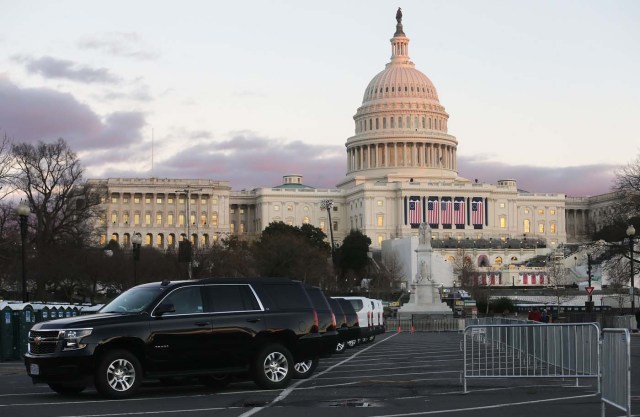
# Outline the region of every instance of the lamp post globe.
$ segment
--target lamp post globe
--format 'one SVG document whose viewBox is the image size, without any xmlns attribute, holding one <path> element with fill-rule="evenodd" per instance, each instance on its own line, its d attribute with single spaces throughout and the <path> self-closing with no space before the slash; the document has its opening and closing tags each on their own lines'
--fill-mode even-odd
<svg viewBox="0 0 640 417">
<path fill-rule="evenodd" d="M 635 228 L 631 223 L 626 230 L 626 235 L 627 233 L 629 243 L 630 265 L 630 280 L 631 302 L 631 307 L 633 313 L 635 310 L 635 296 L 634 273 L 634 242 Z"/>
<path fill-rule="evenodd" d="M 28 223 L 28 217 L 31 212 L 30 207 L 21 201 L 19 205 L 15 208 L 16 213 L 19 217 L 19 221 L 21 237 L 21 250 L 22 274 L 21 278 L 22 294 L 22 301 L 26 303 L 28 299 L 26 272 L 26 243 Z"/>
</svg>

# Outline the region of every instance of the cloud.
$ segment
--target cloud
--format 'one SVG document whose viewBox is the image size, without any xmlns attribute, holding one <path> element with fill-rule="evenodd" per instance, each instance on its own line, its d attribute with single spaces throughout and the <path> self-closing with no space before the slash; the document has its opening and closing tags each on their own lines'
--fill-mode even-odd
<svg viewBox="0 0 640 417">
<path fill-rule="evenodd" d="M 490 161 L 482 158 L 458 157 L 458 168 L 460 176 L 485 183 L 494 183 L 502 179 L 516 179 L 519 189 L 534 193 L 561 193 L 570 196 L 592 196 L 606 193 L 611 191 L 616 170 L 621 166 L 611 165 L 587 165 L 571 167 L 544 167 L 521 165 L 510 165 L 503 163 Z"/>
<path fill-rule="evenodd" d="M 146 124 L 144 114 L 137 112 L 115 112 L 108 115 L 103 119 L 88 106 L 77 101 L 71 94 L 63 93 L 47 88 L 22 88 L 5 79 L 0 78 L 0 131 L 17 142 L 32 142 L 42 141 L 49 142 L 58 138 L 64 138 L 75 152 L 87 150 L 111 149 L 125 146 L 140 139 L 142 127 Z"/>
<path fill-rule="evenodd" d="M 283 140 L 263 137 L 249 131 L 235 132 L 227 139 L 217 140 L 205 131 L 190 132 L 182 130 L 168 141 L 190 144 L 168 158 L 155 161 L 153 173 L 130 170 L 105 169 L 105 177 L 138 177 L 151 176 L 167 178 L 195 179 L 199 178 L 228 181 L 234 190 L 276 186 L 282 183 L 282 175 L 299 174 L 304 176 L 304 184 L 319 188 L 332 188 L 345 177 L 346 169 L 345 151 L 342 146 L 311 145 L 300 141 L 287 142 Z M 500 179 L 516 179 L 519 189 L 534 193 L 558 193 L 573 196 L 597 195 L 609 192 L 617 166 L 595 165 L 560 168 L 524 166 L 515 166 L 478 159 L 458 157 L 459 176 L 495 185 Z M 151 167 L 149 162 L 142 165 Z"/>
<path fill-rule="evenodd" d="M 87 37 L 78 42 L 78 47 L 82 49 L 97 50 L 104 52 L 111 55 L 129 58 L 139 60 L 153 60 L 157 58 L 158 54 L 142 44 L 142 42 L 138 34 L 133 32 L 108 32 L 99 36 Z"/>
<path fill-rule="evenodd" d="M 67 79 L 72 81 L 91 84 L 92 83 L 99 83 L 112 84 L 117 83 L 121 80 L 110 73 L 109 69 L 101 68 L 94 68 L 79 66 L 72 61 L 59 59 L 48 56 L 38 58 L 34 58 L 26 56 L 14 56 L 12 60 L 24 64 L 27 71 L 33 74 L 38 74 L 46 78 L 57 79 Z"/>
</svg>

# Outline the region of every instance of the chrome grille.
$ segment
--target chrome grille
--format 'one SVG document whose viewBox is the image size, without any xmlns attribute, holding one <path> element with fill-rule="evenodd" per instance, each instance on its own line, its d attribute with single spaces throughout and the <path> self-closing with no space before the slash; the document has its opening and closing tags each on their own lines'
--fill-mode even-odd
<svg viewBox="0 0 640 417">
<path fill-rule="evenodd" d="M 59 339 L 59 330 L 55 330 L 51 331 L 29 331 L 28 346 L 29 352 L 32 354 L 50 354 L 55 353 L 56 349 Z"/>
</svg>

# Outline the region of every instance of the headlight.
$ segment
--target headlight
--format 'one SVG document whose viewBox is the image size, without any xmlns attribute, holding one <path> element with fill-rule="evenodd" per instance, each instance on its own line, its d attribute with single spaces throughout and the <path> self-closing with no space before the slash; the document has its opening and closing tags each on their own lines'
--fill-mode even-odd
<svg viewBox="0 0 640 417">
<path fill-rule="evenodd" d="M 82 349 L 87 345 L 82 343 L 82 339 L 90 335 L 92 331 L 91 327 L 86 329 L 75 329 L 63 330 L 60 332 L 60 336 L 64 341 L 63 350 L 69 350 Z"/>
</svg>

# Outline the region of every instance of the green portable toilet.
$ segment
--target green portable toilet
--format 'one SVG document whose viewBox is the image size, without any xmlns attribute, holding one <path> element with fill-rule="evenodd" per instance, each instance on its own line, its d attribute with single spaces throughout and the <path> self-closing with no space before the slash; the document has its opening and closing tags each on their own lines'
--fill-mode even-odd
<svg viewBox="0 0 640 417">
<path fill-rule="evenodd" d="M 77 306 L 75 305 L 71 307 L 72 311 L 72 317 L 74 317 L 80 315 L 80 306 Z"/>
<path fill-rule="evenodd" d="M 28 335 L 31 328 L 35 323 L 34 308 L 28 303 L 21 303 L 19 304 L 12 304 L 9 306 L 13 309 L 14 327 L 13 325 L 14 335 L 14 344 L 15 346 L 13 359 L 21 359 L 27 351 Z"/>
<path fill-rule="evenodd" d="M 36 321 L 38 322 L 43 321 L 47 321 L 51 319 L 50 312 L 50 306 L 45 304 L 41 304 L 37 306 L 39 307 L 36 311 Z M 35 310 L 35 305 L 34 308 Z"/>
<path fill-rule="evenodd" d="M 65 305 L 64 308 L 64 316 L 65 318 L 72 317 L 73 310 L 72 306 L 68 305 Z"/>
<path fill-rule="evenodd" d="M 0 360 L 6 360 L 13 359 L 14 355 L 14 350 L 13 333 L 14 335 L 13 325 L 14 321 L 13 316 L 13 311 L 8 303 L 4 302 L 0 304 L 0 312 L 1 316 L 0 327 Z"/>
<path fill-rule="evenodd" d="M 49 320 L 52 320 L 57 319 L 57 314 L 58 310 L 56 305 L 49 305 Z"/>
</svg>

